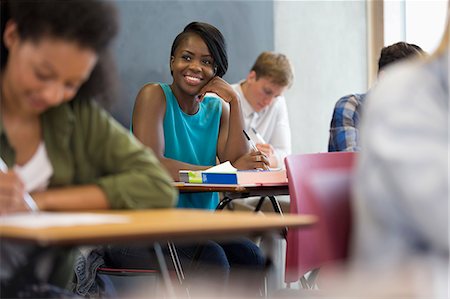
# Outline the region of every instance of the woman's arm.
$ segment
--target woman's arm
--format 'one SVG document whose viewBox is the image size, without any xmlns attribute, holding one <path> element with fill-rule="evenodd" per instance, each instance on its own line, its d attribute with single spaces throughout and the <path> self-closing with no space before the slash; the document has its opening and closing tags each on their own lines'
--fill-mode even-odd
<svg viewBox="0 0 450 299">
<path fill-rule="evenodd" d="M 219 160 L 222 162 L 229 160 L 237 169 L 257 169 L 255 168 L 267 169 L 269 162 L 265 156 L 259 151 L 250 151 L 248 147 L 248 142 L 245 137 L 243 131 L 243 120 L 239 97 L 232 87 L 225 81 L 218 77 L 214 77 L 201 91 L 202 96 L 207 92 L 211 92 L 215 93 L 224 100 L 223 105 L 217 149 Z"/>
<path fill-rule="evenodd" d="M 165 147 L 163 123 L 166 107 L 166 102 L 164 92 L 158 84 L 148 84 L 141 89 L 136 99 L 132 120 L 134 134 L 143 144 L 152 149 L 158 159 L 168 170 L 173 180 L 178 181 L 179 179 L 179 170 L 203 170 L 208 168 L 211 166 L 203 166 L 195 165 L 164 157 L 164 151 Z"/>
<path fill-rule="evenodd" d="M 73 161 L 63 167 L 55 168 L 57 180 L 49 190 L 32 194 L 40 208 L 44 210 L 83 210 L 112 208 L 117 209 L 163 208 L 173 206 L 176 201 L 177 194 L 171 183 L 169 175 L 153 154 L 138 141 L 105 111 L 92 102 L 76 101 L 72 106 L 74 126 L 71 132 L 69 152 L 58 150 L 51 148 L 54 155 L 60 155 L 67 161 Z M 67 172 L 67 176 L 61 174 L 62 169 Z"/>
<path fill-rule="evenodd" d="M 106 195 L 98 185 L 85 185 L 83 186 L 52 189 L 42 192 L 38 192 L 31 194 L 39 208 L 39 210 L 50 211 L 98 210 L 111 208 L 111 207 Z"/>
<path fill-rule="evenodd" d="M 236 161 L 241 156 L 248 152 L 248 146 L 243 133 L 243 121 L 240 103 L 238 96 L 231 86 L 225 81 L 219 77 L 214 77 L 204 86 L 200 92 L 201 96 L 208 92 L 214 93 L 224 100 L 221 118 L 217 150 L 219 160 L 223 162 L 228 160 L 232 163 Z"/>
</svg>

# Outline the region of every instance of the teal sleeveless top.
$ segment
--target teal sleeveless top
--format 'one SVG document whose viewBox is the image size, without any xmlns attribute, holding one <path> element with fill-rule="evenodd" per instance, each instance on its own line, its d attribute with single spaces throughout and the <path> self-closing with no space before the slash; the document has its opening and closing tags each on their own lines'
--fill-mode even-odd
<svg viewBox="0 0 450 299">
<path fill-rule="evenodd" d="M 193 115 L 188 115 L 182 111 L 169 85 L 167 84 L 159 84 L 164 92 L 166 100 L 166 110 L 163 123 L 165 146 L 164 157 L 177 160 L 191 164 L 209 166 L 216 165 L 217 146 L 221 114 L 222 114 L 222 104 L 219 98 L 206 96 L 199 105 L 199 109 L 197 113 Z M 219 201 L 217 193 L 184 193 L 179 195 L 179 198 L 177 207 L 181 208 L 214 209 Z"/>
</svg>

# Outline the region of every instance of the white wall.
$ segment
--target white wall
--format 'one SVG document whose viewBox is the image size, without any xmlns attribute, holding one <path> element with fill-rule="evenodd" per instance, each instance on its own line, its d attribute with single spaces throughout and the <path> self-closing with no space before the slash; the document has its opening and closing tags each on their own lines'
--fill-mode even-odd
<svg viewBox="0 0 450 299">
<path fill-rule="evenodd" d="M 365 1 L 275 1 L 274 7 L 275 41 L 275 51 L 281 52 L 287 55 L 294 64 L 295 72 L 295 80 L 293 86 L 286 94 L 293 140 L 293 153 L 323 152 L 327 150 L 329 126 L 334 105 L 339 98 L 347 94 L 365 92 L 367 88 L 367 72 L 366 5 Z"/>
</svg>

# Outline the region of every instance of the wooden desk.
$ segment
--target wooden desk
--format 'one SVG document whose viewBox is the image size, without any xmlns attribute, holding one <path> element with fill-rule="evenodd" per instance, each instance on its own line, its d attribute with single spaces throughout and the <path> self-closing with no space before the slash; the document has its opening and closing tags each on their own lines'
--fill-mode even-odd
<svg viewBox="0 0 450 299">
<path fill-rule="evenodd" d="M 41 246 L 72 246 L 117 243 L 149 244 L 153 243 L 162 275 L 169 297 L 176 297 L 169 275 L 159 242 L 166 241 L 194 241 L 234 237 L 238 235 L 245 235 L 279 230 L 285 227 L 298 228 L 310 226 L 316 222 L 316 217 L 307 215 L 289 215 L 282 217 L 278 215 L 259 215 L 243 212 L 232 212 L 213 213 L 209 211 L 180 209 L 167 209 L 165 210 L 143 210 L 98 212 L 102 215 L 118 215 L 125 216 L 128 221 L 121 223 L 98 224 L 36 228 L 28 228 L 4 225 L 0 220 L 0 238 L 32 243 Z M 37 216 L 30 214 L 31 218 Z"/>
<path fill-rule="evenodd" d="M 284 227 L 306 227 L 312 225 L 316 220 L 315 216 L 301 215 L 287 215 L 283 217 L 276 215 L 255 215 L 244 212 L 234 212 L 212 213 L 208 211 L 181 209 L 165 209 L 163 210 L 115 211 L 99 212 L 104 215 L 122 215 L 127 217 L 128 222 L 122 223 L 85 225 L 65 227 L 30 228 L 7 226 L 0 223 L 0 237 L 4 239 L 12 239 L 35 243 L 42 246 L 57 245 L 84 245 L 127 242 L 132 241 L 138 242 L 144 239 L 146 243 L 157 241 L 172 241 L 199 239 L 211 239 L 211 237 L 244 235 L 254 232 L 260 232 L 280 229 Z"/>
<path fill-rule="evenodd" d="M 223 199 L 218 203 L 217 209 L 221 210 L 234 199 L 239 198 L 255 197 L 256 196 L 261 198 L 255 210 L 255 211 L 259 211 L 264 200 L 267 196 L 271 201 L 275 212 L 282 214 L 278 201 L 274 197 L 280 195 L 289 195 L 288 183 L 278 184 L 265 184 L 243 185 L 232 185 L 210 184 L 195 184 L 180 182 L 174 182 L 173 185 L 178 189 L 180 193 L 203 192 L 223 192 L 225 195 Z"/>
<path fill-rule="evenodd" d="M 286 215 L 282 217 L 278 215 L 257 215 L 245 212 L 233 212 L 213 213 L 209 211 L 182 209 L 163 209 L 159 210 L 139 210 L 98 212 L 104 215 L 124 215 L 129 221 L 122 223 L 117 223 L 71 226 L 67 227 L 28 228 L 13 226 L 6 226 L 0 222 L 0 238 L 5 239 L 10 239 L 27 242 L 31 242 L 41 246 L 60 245 L 86 245 L 129 242 L 140 243 L 147 243 L 167 241 L 189 241 L 203 239 L 217 239 L 217 237 L 224 237 L 269 231 L 275 231 L 287 227 L 297 228 L 309 226 L 316 222 L 316 217 L 307 215 Z"/>
</svg>

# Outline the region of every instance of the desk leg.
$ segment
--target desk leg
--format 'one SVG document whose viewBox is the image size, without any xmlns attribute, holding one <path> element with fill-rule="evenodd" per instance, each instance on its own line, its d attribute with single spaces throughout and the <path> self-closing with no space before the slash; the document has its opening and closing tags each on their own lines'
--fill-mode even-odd
<svg viewBox="0 0 450 299">
<path fill-rule="evenodd" d="M 266 197 L 267 196 L 261 196 L 259 201 L 258 202 L 258 203 L 254 211 L 257 212 L 259 212 L 261 209 L 263 203 Z"/>
<path fill-rule="evenodd" d="M 233 200 L 229 197 L 225 196 L 219 203 L 216 208 L 216 210 L 222 210 Z"/>
<path fill-rule="evenodd" d="M 280 206 L 278 201 L 276 200 L 275 196 L 268 196 L 272 204 L 274 211 L 278 213 L 282 216 L 283 216 L 283 213 Z M 284 228 L 282 232 L 282 236 L 287 240 L 287 233 L 288 229 L 286 228 Z"/>
<path fill-rule="evenodd" d="M 272 196 L 268 196 L 272 204 L 273 208 L 275 212 L 281 214 L 279 215 L 283 215 L 281 208 L 278 201 L 277 201 L 275 197 L 271 195 Z"/>
<path fill-rule="evenodd" d="M 166 289 L 168 296 L 168 298 L 176 298 L 173 286 L 170 278 L 169 273 L 160 244 L 156 242 L 153 246 L 155 251 L 158 263 L 163 279 Z"/>
</svg>

